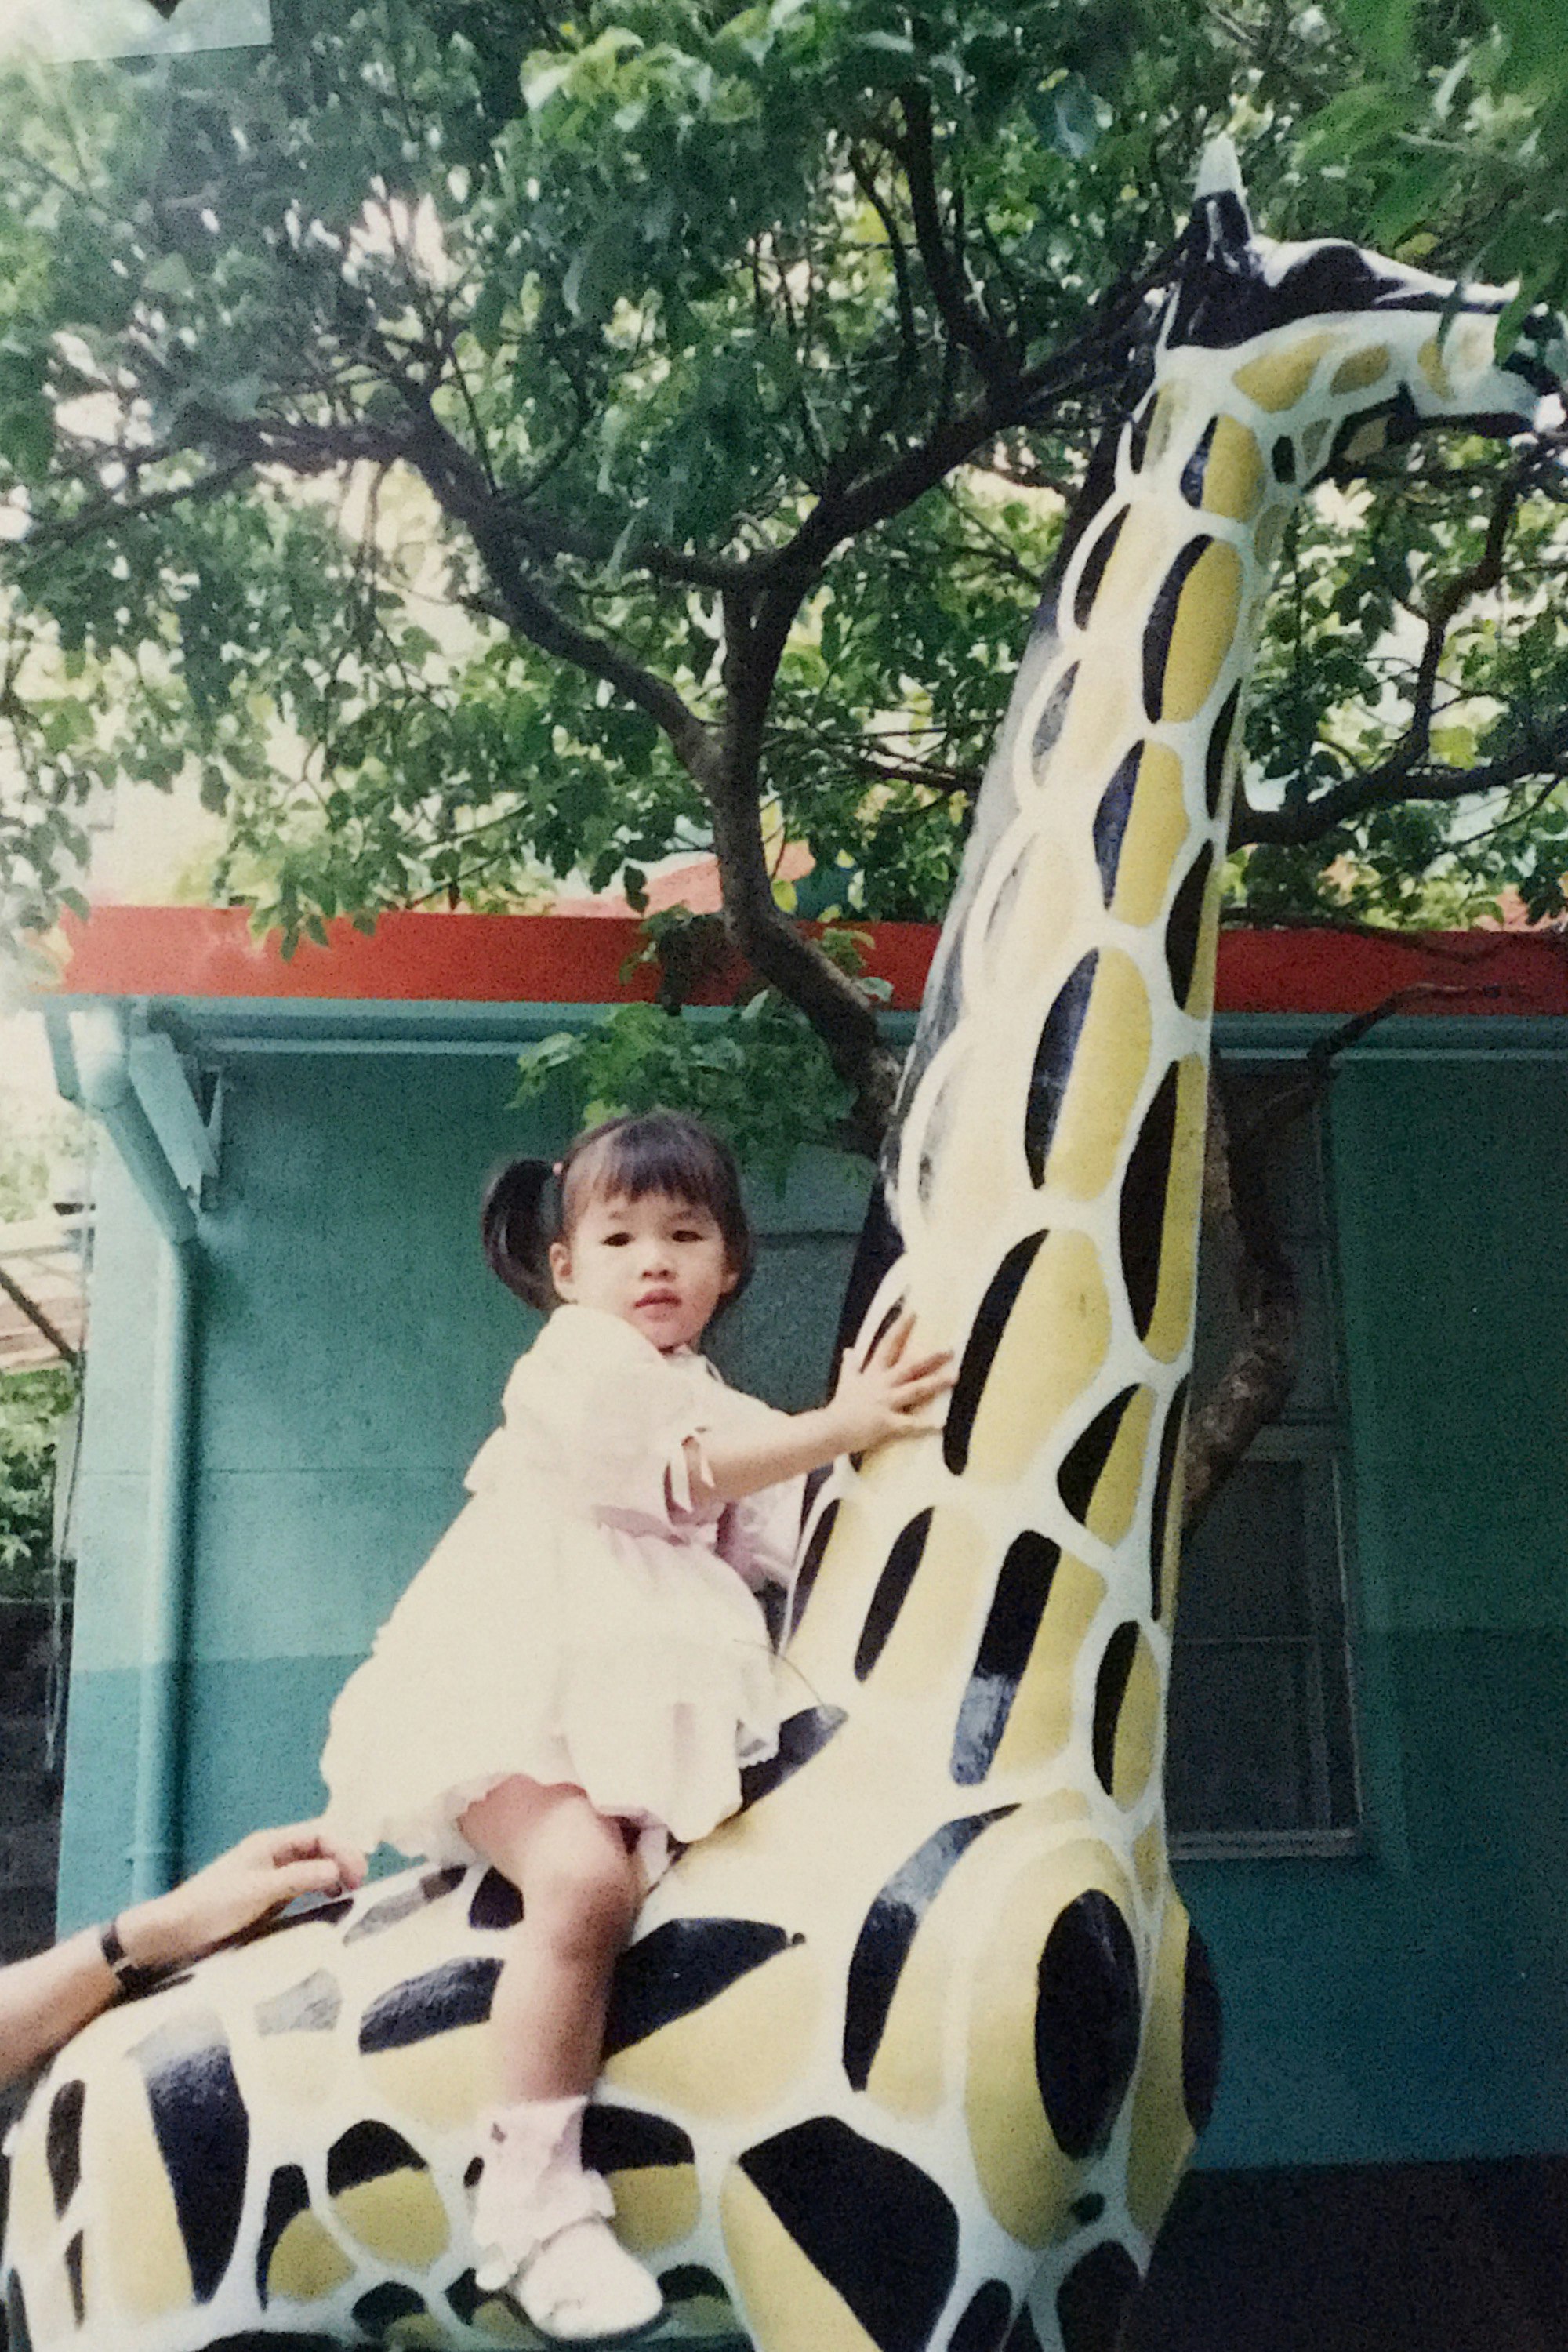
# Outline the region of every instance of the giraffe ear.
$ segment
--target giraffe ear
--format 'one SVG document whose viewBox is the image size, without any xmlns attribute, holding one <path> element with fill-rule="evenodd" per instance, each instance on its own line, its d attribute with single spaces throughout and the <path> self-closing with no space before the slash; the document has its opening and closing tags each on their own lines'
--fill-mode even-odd
<svg viewBox="0 0 1568 2352">
<path fill-rule="evenodd" d="M 1213 139 L 1204 152 L 1196 176 L 1192 229 L 1195 241 L 1210 264 L 1232 271 L 1244 271 L 1247 266 L 1246 257 L 1253 242 L 1253 231 L 1236 149 L 1227 135 Z"/>
</svg>

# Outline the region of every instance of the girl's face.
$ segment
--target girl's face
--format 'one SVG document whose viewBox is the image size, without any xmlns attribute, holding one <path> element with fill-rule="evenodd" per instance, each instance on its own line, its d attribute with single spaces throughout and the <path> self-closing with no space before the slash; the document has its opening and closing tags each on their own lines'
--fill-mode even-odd
<svg viewBox="0 0 1568 2352">
<path fill-rule="evenodd" d="M 587 1200 L 568 1234 L 551 1246 L 551 1270 L 556 1291 L 563 1300 L 612 1313 L 638 1329 L 663 1353 L 694 1344 L 736 1281 L 719 1223 L 708 1209 L 665 1193 L 647 1193 L 634 1202 L 619 1195 L 595 1192 Z"/>
</svg>

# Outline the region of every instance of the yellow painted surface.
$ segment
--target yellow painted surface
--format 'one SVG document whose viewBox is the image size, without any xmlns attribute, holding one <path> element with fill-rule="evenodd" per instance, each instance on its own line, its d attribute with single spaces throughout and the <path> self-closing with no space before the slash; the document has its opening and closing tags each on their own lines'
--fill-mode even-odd
<svg viewBox="0 0 1568 2352">
<path fill-rule="evenodd" d="M 1143 470 L 1151 470 L 1161 463 L 1169 450 L 1175 429 L 1186 409 L 1189 398 L 1188 388 L 1181 382 L 1164 384 L 1157 395 L 1145 446 Z"/>
<path fill-rule="evenodd" d="M 97 2073 L 83 2115 L 82 2171 L 99 2180 L 102 2197 L 100 2229 L 95 2232 L 95 2273 L 108 2294 L 110 2312 L 118 2309 L 127 2319 L 146 2319 L 184 2307 L 192 2296 L 191 2274 L 173 2194 L 153 2128 L 143 2083 L 129 2057 Z"/>
<path fill-rule="evenodd" d="M 453 2341 L 442 2323 L 432 2314 L 407 2315 L 393 2322 L 384 2339 L 389 2352 L 422 2352 L 422 2347 L 432 2347 L 432 2352 L 442 2352 Z"/>
<path fill-rule="evenodd" d="M 36 2095 L 18 2132 L 13 2153 L 6 2221 L 7 2239 L 13 2253 L 18 2257 L 29 2256 L 53 2235 L 57 2220 L 47 2159 L 47 2116 L 53 2087 L 47 2095 Z"/>
<path fill-rule="evenodd" d="M 1118 1717 L 1112 1756 L 1112 1794 L 1117 1804 L 1128 1809 L 1138 1802 L 1148 1784 L 1157 1752 L 1163 1692 L 1159 1671 L 1146 1636 L 1140 1631 Z"/>
<path fill-rule="evenodd" d="M 1002 1024 L 975 1024 L 965 1039 L 963 1059 L 952 1066 L 932 1119 L 941 1124 L 933 1179 L 926 1213 L 937 1221 L 957 1216 L 968 1223 L 980 1217 L 996 1193 L 998 1170 L 1012 1164 L 1023 1168 L 1023 1119 L 1018 1099 L 1019 1077 L 1016 1040 Z"/>
<path fill-rule="evenodd" d="M 1111 1181 L 1134 1104 L 1146 1074 L 1152 1037 L 1152 1015 L 1145 984 L 1133 961 L 1119 949 L 1108 948 L 1099 955 L 1089 1003 L 1044 1171 L 1045 1182 L 1082 1202 L 1096 1198 Z"/>
<path fill-rule="evenodd" d="M 1381 451 L 1386 444 L 1388 423 L 1385 417 L 1374 417 L 1357 428 L 1347 439 L 1342 454 L 1347 461 L 1357 462 Z"/>
<path fill-rule="evenodd" d="M 333 2293 L 353 2274 L 354 2265 L 315 2213 L 304 2210 L 289 2221 L 277 2241 L 268 2267 L 267 2288 L 268 2299 L 282 2297 L 299 2301 L 314 2301 Z"/>
<path fill-rule="evenodd" d="M 1301 437 L 1303 478 L 1310 478 L 1319 463 L 1332 430 L 1332 419 L 1321 418 L 1307 427 Z"/>
<path fill-rule="evenodd" d="M 1262 504 L 1267 472 L 1258 443 L 1250 429 L 1223 412 L 1216 418 L 1214 438 L 1205 472 L 1202 509 L 1244 523 L 1251 520 Z"/>
<path fill-rule="evenodd" d="M 822 1996 L 818 1965 L 808 1946 L 799 1944 L 752 1969 L 698 2011 L 665 2026 L 608 2061 L 603 2080 L 650 2102 L 676 2105 L 689 2114 L 709 2118 L 741 2118 L 766 2112 L 803 2072 L 815 2042 Z"/>
<path fill-rule="evenodd" d="M 1446 401 L 1454 398 L 1454 389 L 1443 352 L 1435 335 L 1424 341 L 1417 353 L 1417 362 L 1431 389 L 1441 399 Z"/>
<path fill-rule="evenodd" d="M 1142 927 L 1155 921 L 1163 908 L 1175 858 L 1189 831 L 1181 761 L 1170 745 L 1151 741 L 1143 745 L 1131 810 L 1117 866 L 1111 912 L 1121 920 Z"/>
<path fill-rule="evenodd" d="M 1224 877 L 1223 862 L 1216 858 L 1206 884 L 1194 951 L 1192 975 L 1184 1010 L 1194 1019 L 1207 1019 L 1213 1012 L 1216 969 L 1217 936 Z M 1239 724 L 1234 727 L 1225 760 L 1222 785 L 1226 790 L 1241 751 L 1242 730 Z"/>
<path fill-rule="evenodd" d="M 1343 360 L 1336 370 L 1331 383 L 1331 393 L 1341 394 L 1367 388 L 1378 382 L 1387 372 L 1391 363 L 1391 352 L 1387 344 L 1377 344 L 1352 353 Z"/>
<path fill-rule="evenodd" d="M 1085 1522 L 1089 1532 L 1110 1546 L 1119 1543 L 1131 1527 L 1140 1493 L 1154 1400 L 1152 1390 L 1140 1385 L 1127 1405 L 1109 1454 L 1090 1497 Z"/>
<path fill-rule="evenodd" d="M 1183 1404 L 1182 1428 L 1175 1444 L 1174 1464 L 1167 1502 L 1161 1582 L 1161 1617 L 1168 1627 L 1173 1622 L 1177 1600 L 1182 1550 L 1182 1522 L 1184 1483 L 1184 1459 L 1189 1406 Z"/>
<path fill-rule="evenodd" d="M 1241 605 L 1242 567 L 1238 551 L 1226 541 L 1212 541 L 1187 573 L 1179 596 L 1162 674 L 1159 717 L 1167 722 L 1182 723 L 1196 716 L 1209 698 L 1235 640 Z"/>
<path fill-rule="evenodd" d="M 1037 1252 L 1014 1306 L 990 1369 L 973 1430 L 968 1464 L 970 1475 L 989 1483 L 1010 1482 L 1022 1475 L 1063 1413 L 1100 1368 L 1109 1347 L 1111 1314 L 1094 1244 L 1085 1234 L 1062 1229 L 1050 1234 Z"/>
<path fill-rule="evenodd" d="M 375 2093 L 400 2119 L 440 2132 L 470 2123 L 480 2108 L 500 2096 L 496 2079 L 494 2042 L 485 2021 L 426 2038 L 422 2042 L 370 2054 L 362 2061 L 366 2077 Z"/>
<path fill-rule="evenodd" d="M 699 2217 L 700 2203 L 695 2168 L 689 2163 L 621 2168 L 608 2176 L 616 2202 L 616 2234 L 639 2256 L 671 2244 L 689 2235 Z"/>
<path fill-rule="evenodd" d="M 973 1520 L 956 1507 L 942 1506 L 933 1514 L 919 1568 L 872 1675 L 878 1690 L 905 1699 L 921 1699 L 942 1693 L 952 1684 L 955 1657 L 972 1646 L 994 1581 L 995 1559 L 990 1544 Z"/>
<path fill-rule="evenodd" d="M 744 2325 L 758 2352 L 878 2352 L 874 2343 L 845 2302 L 800 2250 L 754 2185 L 736 2168 L 731 2168 L 721 2191 L 721 2217 L 726 2248 L 742 2299 Z"/>
<path fill-rule="evenodd" d="M 898 1982 L 867 2083 L 868 2094 L 878 2105 L 910 2119 L 936 2113 L 945 2095 L 944 2021 L 952 1977 L 953 1951 L 946 1928 L 946 1897 L 964 1869 L 962 1858 L 917 1931 Z"/>
<path fill-rule="evenodd" d="M 841 1502 L 800 1627 L 790 1642 L 790 1656 L 810 1685 L 843 1679 L 849 1672 L 868 1603 L 879 1572 L 884 1544 L 872 1535 L 868 1515 L 853 1493 Z"/>
<path fill-rule="evenodd" d="M 1110 1852 L 1098 1841 L 1083 1840 L 1043 1855 L 1017 1873 L 987 1930 L 972 1981 L 965 2116 L 977 2174 L 989 2209 L 999 2224 L 1024 2245 L 1043 2249 L 1057 2231 L 1080 2168 L 1062 2152 L 1047 2122 L 1036 2079 L 1034 2026 L 1040 1958 L 1054 1923 L 1069 1903 L 1089 1889 L 1099 1889 L 1116 1902 L 1131 1928 L 1131 1890 Z"/>
<path fill-rule="evenodd" d="M 990 1779 L 1027 1770 L 1057 1758 L 1075 1730 L 1073 1675 L 1075 1667 L 1106 1591 L 1104 1578 L 1072 1554 L 1064 1552 L 1058 1563 L 1047 1601 L 992 1764 Z"/>
<path fill-rule="evenodd" d="M 1026 852 L 1016 895 L 994 938 L 988 937 L 984 959 L 986 976 L 1004 997 L 1033 995 L 1044 982 L 1059 952 L 1059 940 L 1068 923 L 1074 898 L 1071 872 L 1062 852 L 1048 842 L 1037 840 Z"/>
<path fill-rule="evenodd" d="M 1152 1902 L 1165 1874 L 1165 1852 L 1162 1825 L 1155 1821 L 1147 1826 L 1134 1842 L 1132 1852 L 1135 1871 L 1140 1887 L 1147 1901 Z"/>
<path fill-rule="evenodd" d="M 481 2302 L 475 2307 L 472 2325 L 483 2335 L 499 2344 L 509 2347 L 529 2347 L 531 2352 L 536 2352 L 551 2341 L 527 2323 L 497 2295 Z"/>
<path fill-rule="evenodd" d="M 333 2211 L 350 2235 L 383 2261 L 417 2269 L 436 2260 L 445 2250 L 450 2234 L 445 2207 L 430 2173 L 406 2165 L 345 2190 L 331 2200 Z"/>
<path fill-rule="evenodd" d="M 1142 498 L 1132 505 L 1102 577 L 1089 624 L 1089 633 L 1097 638 L 1096 664 L 1101 648 L 1121 648 L 1130 681 L 1142 676 L 1138 634 L 1168 567 L 1187 535 L 1184 516 L 1168 498 Z"/>
<path fill-rule="evenodd" d="M 1294 406 L 1303 395 L 1323 353 L 1333 339 L 1325 331 L 1307 335 L 1283 350 L 1266 352 L 1237 372 L 1234 382 L 1241 392 L 1267 413 L 1277 414 Z"/>
<path fill-rule="evenodd" d="M 246 2056 L 247 2083 L 254 2082 L 262 2095 L 283 2105 L 320 2105 L 336 2081 L 340 2034 L 334 2031 L 294 2032 L 260 2036 L 247 2046 Z"/>
<path fill-rule="evenodd" d="M 1163 1221 L 1157 1297 L 1145 1343 L 1151 1354 L 1163 1361 L 1173 1362 L 1184 1348 L 1191 1328 L 1205 1129 L 1206 1074 L 1203 1058 L 1193 1055 L 1179 1064 L 1172 1156 Z"/>
<path fill-rule="evenodd" d="M 1109 774 L 1142 722 L 1135 696 L 1136 673 L 1131 659 L 1124 659 L 1119 669 L 1098 670 L 1076 689 L 1048 765 L 1051 774 L 1076 786 L 1080 778 Z"/>
<path fill-rule="evenodd" d="M 1152 2237 L 1163 2218 L 1194 2141 L 1181 2094 L 1183 2000 L 1188 1916 L 1173 1891 L 1167 1899 L 1147 2006 L 1144 2042 L 1134 2085 L 1127 2188 L 1129 2212 L 1139 2229 Z"/>
</svg>

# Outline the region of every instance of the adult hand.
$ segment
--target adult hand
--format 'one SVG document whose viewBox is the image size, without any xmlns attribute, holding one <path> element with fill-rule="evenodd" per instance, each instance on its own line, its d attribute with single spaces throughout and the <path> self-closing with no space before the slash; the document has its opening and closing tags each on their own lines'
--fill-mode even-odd
<svg viewBox="0 0 1568 2352">
<path fill-rule="evenodd" d="M 275 1912 L 290 1900 L 308 1894 L 333 1895 L 357 1887 L 365 1876 L 365 1857 L 331 1835 L 319 1821 L 254 1832 L 169 1893 L 121 1913 L 118 1925 L 128 1958 L 139 1965 L 166 1964 L 192 1958 Z"/>
</svg>

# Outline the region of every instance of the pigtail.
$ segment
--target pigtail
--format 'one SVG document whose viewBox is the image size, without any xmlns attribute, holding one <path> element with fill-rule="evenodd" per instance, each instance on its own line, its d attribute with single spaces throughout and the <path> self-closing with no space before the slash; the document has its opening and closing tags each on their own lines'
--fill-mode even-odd
<svg viewBox="0 0 1568 2352">
<path fill-rule="evenodd" d="M 528 1305 L 548 1313 L 557 1303 L 549 1266 L 549 1247 L 556 1221 L 546 1202 L 558 1171 L 543 1159 L 518 1159 L 504 1168 L 488 1185 L 480 1213 L 481 1239 L 487 1261 L 500 1280 Z"/>
</svg>

